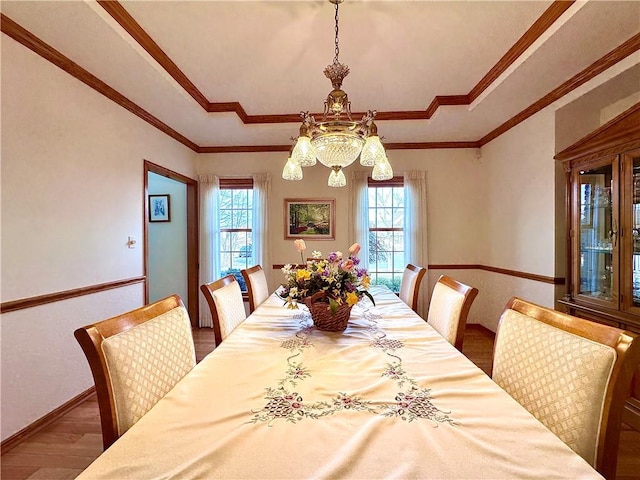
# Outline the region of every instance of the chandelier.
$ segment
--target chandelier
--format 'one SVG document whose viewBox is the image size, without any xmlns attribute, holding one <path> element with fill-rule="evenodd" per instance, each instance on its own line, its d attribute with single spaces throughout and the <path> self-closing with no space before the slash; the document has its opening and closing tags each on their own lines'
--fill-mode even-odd
<svg viewBox="0 0 640 480">
<path fill-rule="evenodd" d="M 322 164 L 331 169 L 328 180 L 328 187 L 342 187 L 346 185 L 346 178 L 342 169 L 352 164 L 359 156 L 361 166 L 373 167 L 372 176 L 373 180 L 387 180 L 393 178 L 393 171 L 386 156 L 385 150 L 378 136 L 374 118 L 377 111 L 369 110 L 360 121 L 352 121 L 350 102 L 346 93 L 341 88 L 343 79 L 349 74 L 349 66 L 339 63 L 339 22 L 338 9 L 343 0 L 329 0 L 335 7 L 335 56 L 332 64 L 327 66 L 324 71 L 325 76 L 331 80 L 333 89 L 328 95 L 324 103 L 324 113 L 321 121 L 317 122 L 309 112 L 301 112 L 302 122 L 297 140 L 283 170 L 282 177 L 287 180 L 303 180 L 302 168 L 316 165 L 316 158 Z"/>
</svg>

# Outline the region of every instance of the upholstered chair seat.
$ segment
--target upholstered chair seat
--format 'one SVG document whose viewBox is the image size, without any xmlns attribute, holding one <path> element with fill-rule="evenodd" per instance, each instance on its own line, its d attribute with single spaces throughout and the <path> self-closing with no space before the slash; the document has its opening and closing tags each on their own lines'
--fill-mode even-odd
<svg viewBox="0 0 640 480">
<path fill-rule="evenodd" d="M 436 283 L 430 301 L 427 319 L 427 323 L 431 326 L 460 351 L 462 350 L 465 328 L 468 314 L 471 306 L 478 293 L 477 289 L 461 283 L 443 274 Z"/>
<path fill-rule="evenodd" d="M 256 265 L 250 268 L 241 270 L 242 274 L 247 286 L 249 301 L 249 312 L 251 313 L 270 296 L 265 273 L 260 265 Z"/>
<path fill-rule="evenodd" d="M 75 335 L 89 361 L 96 387 L 101 418 L 104 449 L 108 447 L 132 426 L 179 382 L 195 365 L 196 357 L 189 316 L 179 297 L 175 295 L 130 312 L 77 330 Z"/>
<path fill-rule="evenodd" d="M 615 328 L 591 322 L 513 298 L 507 305 L 501 317 L 495 343 L 492 378 L 499 385 L 569 446 L 607 478 L 614 479 L 622 414 L 633 371 L 640 360 L 640 346 L 635 335 Z"/>
</svg>

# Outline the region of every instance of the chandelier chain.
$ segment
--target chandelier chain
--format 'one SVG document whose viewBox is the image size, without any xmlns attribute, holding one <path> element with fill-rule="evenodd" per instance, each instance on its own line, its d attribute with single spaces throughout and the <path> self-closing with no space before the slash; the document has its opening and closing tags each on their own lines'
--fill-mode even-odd
<svg viewBox="0 0 640 480">
<path fill-rule="evenodd" d="M 339 63 L 339 58 L 338 60 L 339 54 L 339 20 L 338 11 L 339 5 L 336 1 L 335 6 L 335 52 L 334 63 Z"/>
<path fill-rule="evenodd" d="M 331 169 L 327 185 L 331 187 L 342 187 L 346 185 L 346 179 L 343 170 L 359 158 L 362 166 L 373 167 L 372 178 L 377 181 L 393 178 L 393 171 L 388 161 L 384 147 L 380 141 L 374 121 L 376 110 L 369 110 L 359 122 L 352 120 L 348 95 L 341 88 L 343 79 L 349 74 L 349 66 L 339 63 L 339 4 L 345 0 L 327 0 L 335 5 L 335 55 L 332 63 L 323 70 L 324 74 L 331 82 L 333 89 L 325 99 L 323 116 L 321 122 L 316 122 L 315 118 L 307 112 L 301 112 L 302 122 L 296 142 L 290 153 L 282 174 L 284 180 L 303 180 L 302 167 L 311 167 L 318 161 L 323 165 Z"/>
</svg>

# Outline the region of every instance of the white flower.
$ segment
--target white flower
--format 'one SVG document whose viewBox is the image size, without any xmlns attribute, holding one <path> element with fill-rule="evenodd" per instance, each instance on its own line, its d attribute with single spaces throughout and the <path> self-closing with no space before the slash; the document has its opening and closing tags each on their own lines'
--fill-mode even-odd
<svg viewBox="0 0 640 480">
<path fill-rule="evenodd" d="M 317 259 L 321 259 L 322 257 L 322 253 L 320 251 L 314 250 L 312 253 L 312 258 Z"/>
<path fill-rule="evenodd" d="M 305 249 L 306 251 L 306 244 L 304 240 L 302 239 L 298 239 L 294 241 L 294 245 L 296 249 L 300 252 L 303 252 Z"/>
</svg>

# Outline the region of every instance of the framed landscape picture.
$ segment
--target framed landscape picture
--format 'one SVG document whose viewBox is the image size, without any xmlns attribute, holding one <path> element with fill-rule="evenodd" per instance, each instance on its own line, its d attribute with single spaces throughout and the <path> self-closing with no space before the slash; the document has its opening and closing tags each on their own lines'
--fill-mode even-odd
<svg viewBox="0 0 640 480">
<path fill-rule="evenodd" d="M 170 194 L 163 194 L 161 195 L 149 195 L 149 222 L 170 222 Z"/>
<path fill-rule="evenodd" d="M 285 239 L 295 239 L 300 238 L 318 240 L 335 240 L 335 199 L 284 199 L 284 213 Z"/>
</svg>

